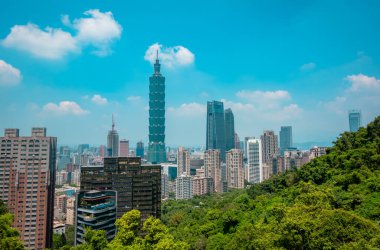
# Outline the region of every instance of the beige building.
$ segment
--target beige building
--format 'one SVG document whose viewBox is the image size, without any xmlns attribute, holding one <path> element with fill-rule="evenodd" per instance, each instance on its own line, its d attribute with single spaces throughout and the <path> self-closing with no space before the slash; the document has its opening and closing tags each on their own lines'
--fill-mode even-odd
<svg viewBox="0 0 380 250">
<path fill-rule="evenodd" d="M 243 157 L 243 152 L 239 149 L 230 149 L 226 154 L 226 169 L 228 188 L 244 188 L 244 178 Z"/>
<path fill-rule="evenodd" d="M 182 147 L 180 147 L 178 148 L 177 157 L 177 161 L 178 165 L 177 170 L 177 176 L 186 175 L 190 176 L 190 152 Z"/>
<path fill-rule="evenodd" d="M 210 177 L 213 179 L 215 192 L 219 193 L 223 193 L 221 174 L 221 172 L 220 151 L 215 149 L 210 149 L 205 151 L 204 156 L 204 163 L 205 177 Z"/>
<path fill-rule="evenodd" d="M 262 152 L 262 159 L 263 163 L 269 164 L 273 159 L 275 157 L 278 155 L 278 136 L 271 130 L 265 130 L 261 136 Z"/>
<path fill-rule="evenodd" d="M 204 169 L 198 169 L 196 170 L 196 174 L 192 179 L 192 188 L 193 196 L 198 195 L 196 196 L 201 196 L 207 194 L 213 193 L 214 191 L 214 182 L 212 178 L 210 177 L 205 177 L 205 173 Z"/>
<path fill-rule="evenodd" d="M 74 198 L 70 198 L 67 200 L 66 211 L 66 224 L 69 225 L 74 225 L 75 221 L 75 200 Z"/>
<path fill-rule="evenodd" d="M 14 216 L 13 226 L 19 231 L 21 239 L 27 249 L 41 249 L 52 248 L 53 219 L 54 213 L 54 198 L 56 151 L 57 138 L 53 137 L 46 137 L 46 128 L 32 128 L 32 132 L 31 136 L 19 136 L 19 129 L 5 129 L 4 137 L 0 137 L 0 197 L 7 205 L 9 210 Z"/>
</svg>

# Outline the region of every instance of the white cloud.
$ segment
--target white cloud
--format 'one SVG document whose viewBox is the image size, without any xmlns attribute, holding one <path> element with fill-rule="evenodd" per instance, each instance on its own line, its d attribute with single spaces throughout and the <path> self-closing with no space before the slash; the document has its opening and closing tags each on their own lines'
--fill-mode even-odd
<svg viewBox="0 0 380 250">
<path fill-rule="evenodd" d="M 60 59 L 70 53 L 78 52 L 78 48 L 75 40 L 70 33 L 64 31 L 60 29 L 55 29 L 50 27 L 46 27 L 43 31 L 37 25 L 30 23 L 26 25 L 16 25 L 11 28 L 11 32 L 1 43 L 6 47 L 11 48 L 26 52 L 36 57 L 47 59 Z"/>
<path fill-rule="evenodd" d="M 122 26 L 114 19 L 112 12 L 101 12 L 96 9 L 92 9 L 83 13 L 88 17 L 75 19 L 72 23 L 68 15 L 62 15 L 61 20 L 64 25 L 76 31 L 75 35 L 67 31 L 57 28 L 46 27 L 45 29 L 40 29 L 36 24 L 30 23 L 26 25 L 16 25 L 11 28 L 11 31 L 1 43 L 3 46 L 25 52 L 39 58 L 55 60 L 61 59 L 72 53 L 79 53 L 87 46 L 91 46 L 96 49 L 92 52 L 99 56 L 104 56 L 109 55 L 112 51 L 110 47 L 113 42 L 121 37 Z"/>
<path fill-rule="evenodd" d="M 282 103 L 291 99 L 290 93 L 284 90 L 268 91 L 259 91 L 261 90 L 251 91 L 243 90 L 236 93 L 236 96 L 245 100 L 249 103 L 253 103 L 257 106 L 263 106 L 266 108 L 275 108 L 280 107 Z"/>
<path fill-rule="evenodd" d="M 315 69 L 316 65 L 315 63 L 311 62 L 309 63 L 303 64 L 300 68 L 301 71 L 309 71 Z"/>
<path fill-rule="evenodd" d="M 132 101 L 137 101 L 141 100 L 141 96 L 128 96 L 127 99 L 129 101 L 134 102 Z"/>
<path fill-rule="evenodd" d="M 168 113 L 168 115 L 171 115 L 185 117 L 204 116 L 206 113 L 206 106 L 202 104 L 194 102 L 190 103 L 185 103 L 181 105 L 178 107 L 170 107 L 167 109 Z"/>
<path fill-rule="evenodd" d="M 380 80 L 375 78 L 376 77 L 370 77 L 363 74 L 360 74 L 356 75 L 350 75 L 345 78 L 347 80 L 351 83 L 350 91 L 356 91 L 364 89 L 380 89 Z"/>
<path fill-rule="evenodd" d="M 89 113 L 88 111 L 82 109 L 76 102 L 70 101 L 63 101 L 58 104 L 58 105 L 54 103 L 50 103 L 46 104 L 43 108 L 43 111 L 57 115 L 71 115 L 80 116 Z"/>
<path fill-rule="evenodd" d="M 159 54 L 159 58 L 162 64 L 169 68 L 171 68 L 192 65 L 195 59 L 195 55 L 188 49 L 180 45 L 172 47 L 165 47 L 159 43 L 155 43 L 150 46 L 145 53 L 144 59 L 149 62 L 153 64 L 155 62 L 157 50 Z"/>
<path fill-rule="evenodd" d="M 105 98 L 100 95 L 94 94 L 96 95 L 93 95 L 92 99 L 91 97 L 92 102 L 98 105 L 104 105 L 108 103 L 106 102 L 108 102 L 106 98 Z"/>
<path fill-rule="evenodd" d="M 22 77 L 19 69 L 16 68 L 2 60 L 0 60 L 0 86 L 11 86 L 19 84 L 19 81 L 20 83 Z"/>
<path fill-rule="evenodd" d="M 100 56 L 105 56 L 111 53 L 110 46 L 114 40 L 120 39 L 122 31 L 122 27 L 114 18 L 111 12 L 106 12 L 102 13 L 97 9 L 92 9 L 85 12 L 83 14 L 89 17 L 77 19 L 73 20 L 73 27 L 77 30 L 77 34 L 76 39 L 79 43 L 85 44 L 89 44 L 95 47 L 97 49 L 93 52 Z M 71 23 L 65 19 L 69 19 L 64 17 L 63 21 L 69 24 Z"/>
</svg>

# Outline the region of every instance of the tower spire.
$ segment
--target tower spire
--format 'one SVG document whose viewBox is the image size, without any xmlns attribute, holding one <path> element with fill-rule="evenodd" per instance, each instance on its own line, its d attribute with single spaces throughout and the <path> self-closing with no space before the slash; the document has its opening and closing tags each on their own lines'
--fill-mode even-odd
<svg viewBox="0 0 380 250">
<path fill-rule="evenodd" d="M 158 48 L 156 51 L 156 61 L 158 61 Z"/>
<path fill-rule="evenodd" d="M 115 125 L 114 119 L 114 115 L 112 112 L 112 131 L 114 131 Z"/>
</svg>

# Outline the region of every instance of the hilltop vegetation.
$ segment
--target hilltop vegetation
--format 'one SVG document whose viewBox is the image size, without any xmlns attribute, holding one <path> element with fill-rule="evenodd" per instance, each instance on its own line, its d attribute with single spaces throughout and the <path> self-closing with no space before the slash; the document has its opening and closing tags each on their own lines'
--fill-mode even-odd
<svg viewBox="0 0 380 250">
<path fill-rule="evenodd" d="M 295 169 L 269 179 L 260 184 L 251 186 L 248 190 L 238 190 L 222 195 L 217 195 L 206 197 L 200 197 L 185 201 L 169 201 L 163 204 L 162 222 L 169 227 L 169 231 L 177 240 L 187 242 L 191 249 L 376 249 L 380 247 L 380 116 L 374 122 L 354 133 L 344 132 L 325 156 L 320 157 L 307 164 L 300 169 Z"/>
</svg>

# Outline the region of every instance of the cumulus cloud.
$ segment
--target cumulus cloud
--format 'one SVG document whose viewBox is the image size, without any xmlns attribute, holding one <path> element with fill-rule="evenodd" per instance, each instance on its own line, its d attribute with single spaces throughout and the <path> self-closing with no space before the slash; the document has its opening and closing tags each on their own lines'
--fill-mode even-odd
<svg viewBox="0 0 380 250">
<path fill-rule="evenodd" d="M 253 103 L 257 106 L 264 106 L 268 108 L 272 108 L 277 107 L 282 103 L 291 99 L 290 93 L 284 90 L 268 91 L 263 91 L 257 90 L 253 91 L 243 90 L 236 93 L 236 96 L 243 99 L 249 103 Z"/>
<path fill-rule="evenodd" d="M 79 43 L 85 44 L 89 44 L 95 47 L 97 49 L 93 52 L 100 56 L 104 56 L 109 54 L 113 51 L 109 48 L 112 42 L 120 38 L 122 32 L 122 28 L 120 24 L 114 19 L 112 12 L 106 12 L 102 13 L 97 9 L 92 9 L 83 13 L 88 17 L 84 18 L 76 19 L 73 22 L 73 27 L 77 30 L 77 34 L 76 39 Z"/>
<path fill-rule="evenodd" d="M 25 52 L 39 58 L 55 60 L 63 58 L 69 54 L 81 52 L 86 46 L 90 46 L 95 49 L 93 53 L 99 56 L 105 56 L 111 53 L 111 44 L 121 36 L 122 28 L 114 18 L 111 12 L 105 12 L 103 13 L 96 9 L 83 12 L 88 17 L 75 19 L 72 23 L 68 15 L 63 15 L 61 18 L 62 23 L 73 30 L 76 35 L 58 28 L 47 27 L 43 29 L 39 28 L 36 24 L 30 23 L 23 25 L 16 25 L 11 28 L 11 31 L 1 43 L 3 46 Z"/>
<path fill-rule="evenodd" d="M 371 89 L 375 89 L 380 90 L 380 80 L 373 77 L 367 76 L 363 74 L 360 74 L 356 75 L 350 75 L 345 78 L 347 80 L 350 82 L 351 86 L 349 90 L 351 91 L 366 90 Z"/>
<path fill-rule="evenodd" d="M 108 103 L 107 99 L 101 96 L 102 95 L 95 94 L 91 99 L 92 102 L 98 105 L 104 105 Z"/>
<path fill-rule="evenodd" d="M 11 32 L 2 42 L 3 46 L 26 52 L 36 57 L 48 59 L 60 59 L 70 53 L 78 52 L 78 48 L 75 40 L 70 33 L 64 31 L 60 29 L 55 29 L 50 27 L 46 27 L 43 31 L 37 25 L 30 23 L 26 25 L 16 25 L 11 28 Z"/>
<path fill-rule="evenodd" d="M 79 116 L 84 115 L 90 113 L 87 111 L 82 109 L 76 102 L 70 101 L 63 101 L 58 104 L 58 105 L 54 103 L 50 103 L 46 104 L 43 108 L 43 111 L 57 115 L 72 115 Z"/>
<path fill-rule="evenodd" d="M 311 62 L 309 63 L 303 64 L 300 68 L 301 71 L 309 71 L 315 69 L 316 65 L 315 63 Z"/>
<path fill-rule="evenodd" d="M 169 68 L 180 67 L 187 66 L 193 64 L 195 59 L 195 55 L 188 49 L 180 45 L 172 47 L 166 47 L 158 43 L 150 45 L 145 54 L 144 59 L 149 62 L 153 64 L 155 62 L 157 50 L 159 54 L 159 58 L 162 64 Z"/>
<path fill-rule="evenodd" d="M 11 86 L 19 84 L 19 81 L 20 83 L 22 77 L 19 69 L 16 68 L 2 60 L 0 60 L 0 86 Z"/>
<path fill-rule="evenodd" d="M 185 117 L 204 116 L 206 113 L 206 106 L 202 104 L 194 102 L 190 103 L 185 103 L 181 105 L 178 107 L 170 107 L 167 109 L 168 113 L 168 115 L 172 115 Z"/>
</svg>

